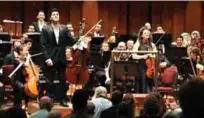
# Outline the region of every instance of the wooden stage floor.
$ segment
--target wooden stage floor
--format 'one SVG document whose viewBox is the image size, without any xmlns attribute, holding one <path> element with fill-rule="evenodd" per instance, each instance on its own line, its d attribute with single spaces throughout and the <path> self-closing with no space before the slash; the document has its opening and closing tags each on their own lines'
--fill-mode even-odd
<svg viewBox="0 0 204 118">
<path fill-rule="evenodd" d="M 53 109 L 51 110 L 56 111 L 62 112 L 61 113 L 63 116 L 72 112 L 72 105 L 71 103 L 67 103 L 69 104 L 69 107 L 62 107 L 57 103 L 55 103 Z M 135 99 L 136 99 L 137 102 L 136 107 L 137 105 L 136 110 L 135 112 L 138 114 L 140 110 L 141 110 L 143 106 L 144 100 L 147 94 L 133 94 Z M 36 101 L 31 101 L 33 102 L 29 102 L 27 112 L 29 114 L 31 114 L 35 112 L 39 109 L 38 104 Z M 6 109 L 12 106 L 12 103 L 10 102 L 6 103 L 1 107 L 4 109 Z"/>
</svg>

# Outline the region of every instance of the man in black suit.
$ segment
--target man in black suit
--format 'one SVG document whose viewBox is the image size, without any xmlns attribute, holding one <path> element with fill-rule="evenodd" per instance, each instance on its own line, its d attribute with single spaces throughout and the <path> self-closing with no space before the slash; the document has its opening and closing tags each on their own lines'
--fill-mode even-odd
<svg viewBox="0 0 204 118">
<path fill-rule="evenodd" d="M 45 16 L 45 15 L 43 11 L 39 11 L 37 17 L 38 21 L 37 22 L 33 22 L 32 24 L 35 28 L 35 32 L 41 32 L 42 29 L 46 24 L 45 20 L 44 22 Z"/>
<path fill-rule="evenodd" d="M 66 86 L 65 75 L 64 77 L 66 66 L 65 47 L 68 46 L 72 46 L 73 44 L 73 40 L 70 35 L 66 26 L 59 24 L 59 20 L 60 20 L 59 16 L 59 12 L 57 9 L 53 9 L 51 12 L 50 21 L 51 19 L 51 24 L 44 26 L 41 32 L 41 43 L 44 55 L 45 55 L 46 59 L 46 64 L 44 69 L 45 73 L 44 73 L 47 78 L 51 81 L 56 80 L 56 78 L 59 82 L 59 86 L 56 87 L 51 85 L 50 88 L 49 90 L 48 88 L 48 94 L 50 97 L 54 97 L 50 95 L 54 95 L 56 101 L 59 101 L 61 105 L 66 107 L 68 106 L 65 100 L 66 100 Z"/>
<path fill-rule="evenodd" d="M 4 65 L 13 65 L 15 61 L 15 59 L 17 56 L 18 55 L 16 51 L 16 48 L 20 46 L 21 45 L 22 45 L 20 41 L 14 41 L 13 44 L 13 50 L 11 51 L 12 52 L 7 55 L 6 56 L 4 59 Z"/>
</svg>

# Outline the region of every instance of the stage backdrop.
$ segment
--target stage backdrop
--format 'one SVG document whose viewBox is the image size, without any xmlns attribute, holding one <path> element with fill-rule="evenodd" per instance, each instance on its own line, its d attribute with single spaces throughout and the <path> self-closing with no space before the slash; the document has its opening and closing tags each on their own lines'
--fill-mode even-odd
<svg viewBox="0 0 204 118">
<path fill-rule="evenodd" d="M 23 22 L 23 30 L 25 31 L 32 22 L 36 20 L 36 16 L 39 10 L 44 10 L 46 14 L 46 19 L 49 19 L 49 11 L 53 8 L 58 8 L 60 12 L 61 23 L 73 22 L 72 23 L 77 33 L 79 29 L 79 23 L 83 16 L 85 17 L 87 22 L 87 27 L 88 29 L 100 19 L 103 19 L 103 31 L 107 36 L 111 34 L 112 29 L 115 25 L 117 28 L 119 33 L 123 34 L 127 33 L 138 32 L 138 29 L 147 21 L 152 22 L 153 32 L 157 24 L 162 25 L 165 30 L 172 33 L 174 38 L 182 32 L 190 32 L 195 29 L 200 31 L 204 37 L 204 7 L 203 2 L 185 1 L 178 1 L 180 2 L 172 1 L 167 2 L 157 1 L 150 1 L 152 2 L 144 1 L 119 1 L 115 2 L 103 1 L 67 1 L 57 2 L 47 1 L 43 2 L 39 1 L 31 2 L 33 1 L 16 1 L 12 2 L 10 1 L 6 2 L 0 1 L 0 22 L 4 19 L 15 20 L 19 20 Z"/>
</svg>

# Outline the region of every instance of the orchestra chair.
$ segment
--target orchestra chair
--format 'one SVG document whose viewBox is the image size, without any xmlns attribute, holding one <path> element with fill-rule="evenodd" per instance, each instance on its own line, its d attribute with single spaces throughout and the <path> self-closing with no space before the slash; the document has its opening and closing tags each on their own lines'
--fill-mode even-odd
<svg viewBox="0 0 204 118">
<path fill-rule="evenodd" d="M 3 65 L 2 69 L 3 71 L 3 77 L 4 91 L 4 97 L 6 101 L 13 100 L 13 90 L 12 83 L 12 79 L 8 77 L 10 73 L 14 70 L 14 65 Z"/>
<path fill-rule="evenodd" d="M 175 83 L 178 75 L 177 74 L 177 68 L 175 66 L 171 66 L 171 67 L 166 68 L 159 78 L 160 82 L 160 84 L 157 88 L 157 92 L 159 92 L 164 98 L 165 96 L 165 102 L 168 98 L 168 96 L 170 96 L 176 98 L 176 94 Z M 156 89 L 154 86 L 153 90 L 156 91 Z"/>
</svg>

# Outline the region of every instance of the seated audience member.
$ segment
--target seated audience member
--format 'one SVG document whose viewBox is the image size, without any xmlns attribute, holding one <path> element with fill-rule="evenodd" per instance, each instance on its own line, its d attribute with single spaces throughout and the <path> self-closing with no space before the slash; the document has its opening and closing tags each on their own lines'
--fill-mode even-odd
<svg viewBox="0 0 204 118">
<path fill-rule="evenodd" d="M 143 109 L 141 113 L 141 118 L 162 118 L 163 114 L 161 112 L 161 105 L 164 106 L 161 104 L 160 103 L 160 102 L 156 94 L 154 93 L 150 93 L 150 95 L 149 93 L 145 99 Z"/>
<path fill-rule="evenodd" d="M 0 114 L 1 118 L 6 118 L 6 114 L 5 110 L 0 110 Z"/>
<path fill-rule="evenodd" d="M 18 107 L 14 107 L 7 109 L 5 112 L 5 118 L 27 118 L 26 112 L 22 109 Z M 39 118 L 39 117 L 38 116 L 38 118 Z"/>
<path fill-rule="evenodd" d="M 119 107 L 118 107 L 121 102 L 123 97 L 123 93 L 117 90 L 114 92 L 113 93 L 111 97 L 111 101 L 113 105 L 113 106 L 103 111 L 102 112 L 100 118 L 119 118 L 120 116 L 119 112 L 117 111 L 119 111 Z"/>
<path fill-rule="evenodd" d="M 184 118 L 202 118 L 204 115 L 203 108 L 204 110 L 204 93 L 203 95 L 204 87 L 204 81 L 199 78 L 195 78 L 195 79 L 190 80 L 182 86 L 181 87 L 178 93 L 178 95 L 180 106 L 182 109 Z"/>
<path fill-rule="evenodd" d="M 172 42 L 172 46 L 179 47 L 185 47 L 184 43 L 183 42 L 183 37 L 181 36 L 179 36 L 177 37 L 175 42 Z"/>
<path fill-rule="evenodd" d="M 107 109 L 111 107 L 112 105 L 112 104 L 107 98 L 107 89 L 105 87 L 101 86 L 100 86 L 96 88 L 95 91 L 94 95 L 92 99 L 89 104 L 91 105 L 89 106 L 93 106 L 95 107 L 94 111 L 94 115 L 92 115 L 96 118 L 100 118 L 100 116 L 102 111 Z"/>
<path fill-rule="evenodd" d="M 52 101 L 49 97 L 45 96 L 43 98 L 42 96 L 39 102 L 39 106 L 40 110 L 34 113 L 29 117 L 31 118 L 47 118 L 48 112 L 50 112 L 53 106 L 52 103 Z"/>
<path fill-rule="evenodd" d="M 88 92 L 87 92 L 83 90 L 76 90 L 73 96 L 71 101 L 73 106 L 73 110 L 72 113 L 65 116 L 62 118 L 93 118 L 93 117 L 89 115 L 86 111 L 87 104 L 88 98 L 89 97 Z"/>
<path fill-rule="evenodd" d="M 61 118 L 62 116 L 63 115 L 59 112 L 56 111 L 52 111 L 48 113 L 47 118 Z"/>
<path fill-rule="evenodd" d="M 136 116 L 135 112 L 136 106 L 135 107 L 136 103 L 136 102 L 133 95 L 129 93 L 128 93 L 124 95 L 123 100 L 120 104 L 119 106 L 119 110 L 120 116 L 124 116 L 125 117 L 126 115 L 126 118 L 132 118 Z"/>
</svg>

